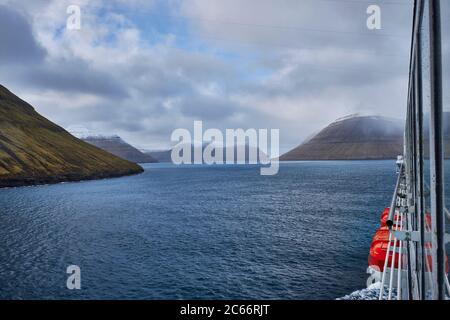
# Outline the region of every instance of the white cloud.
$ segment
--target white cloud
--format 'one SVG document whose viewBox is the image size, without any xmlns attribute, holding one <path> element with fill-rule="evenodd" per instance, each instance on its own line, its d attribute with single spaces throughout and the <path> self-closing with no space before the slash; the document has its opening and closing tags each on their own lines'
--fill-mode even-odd
<svg viewBox="0 0 450 320">
<path fill-rule="evenodd" d="M 283 148 L 293 147 L 312 132 L 338 117 L 361 110 L 368 112 L 400 116 L 404 111 L 409 38 L 397 37 L 410 31 L 410 13 L 407 5 L 385 8 L 386 26 L 382 34 L 370 34 L 365 28 L 365 6 L 348 2 L 342 5 L 327 1 L 229 0 L 170 0 L 171 13 L 162 12 L 159 18 L 168 23 L 184 23 L 186 30 L 180 33 L 154 27 L 151 32 L 161 33 L 160 41 L 149 41 L 147 29 L 122 11 L 139 12 L 139 17 L 145 17 L 145 11 L 157 16 L 161 3 L 157 1 L 92 0 L 14 1 L 0 0 L 2 4 L 19 11 L 29 23 L 37 43 L 45 49 L 45 58 L 41 64 L 0 66 L 0 82 L 10 86 L 52 120 L 65 126 L 82 125 L 92 130 L 119 134 L 131 142 L 150 149 L 169 144 L 170 132 L 177 127 L 191 127 L 194 120 L 204 120 L 208 126 L 222 128 L 252 127 L 261 128 L 280 128 Z M 82 9 L 82 31 L 71 31 L 64 29 L 68 4 L 79 4 Z"/>
</svg>

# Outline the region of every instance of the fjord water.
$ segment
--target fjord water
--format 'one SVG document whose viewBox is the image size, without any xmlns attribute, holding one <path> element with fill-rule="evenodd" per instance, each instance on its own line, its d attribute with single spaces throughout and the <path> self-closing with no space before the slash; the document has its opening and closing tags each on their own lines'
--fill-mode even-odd
<svg viewBox="0 0 450 320">
<path fill-rule="evenodd" d="M 0 299 L 336 299 L 366 286 L 367 257 L 371 238 L 378 225 L 380 213 L 390 202 L 396 179 L 394 161 L 283 162 L 277 176 L 259 176 L 259 166 L 175 166 L 167 164 L 144 164 L 146 171 L 141 175 L 105 180 L 0 190 Z M 81 269 L 81 290 L 70 291 L 66 287 L 68 265 L 78 265 Z"/>
</svg>

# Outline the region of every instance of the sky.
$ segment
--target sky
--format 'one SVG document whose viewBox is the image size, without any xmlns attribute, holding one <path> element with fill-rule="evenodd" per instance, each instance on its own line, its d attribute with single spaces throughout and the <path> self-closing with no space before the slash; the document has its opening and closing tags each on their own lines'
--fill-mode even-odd
<svg viewBox="0 0 450 320">
<path fill-rule="evenodd" d="M 31 104 L 45 117 L 69 130 L 87 130 L 91 133 L 109 135 L 116 134 L 141 149 L 153 150 L 169 148 L 171 133 L 178 128 L 193 130 L 193 122 L 201 119 L 205 128 L 232 129 L 280 129 L 280 152 L 286 152 L 337 118 L 356 113 L 403 118 L 406 108 L 412 15 L 412 0 L 367 1 L 363 0 L 77 0 L 0 0 L 0 83 Z M 374 3 L 381 8 L 381 30 L 367 29 L 367 8 Z M 67 29 L 67 8 L 77 4 L 81 10 L 81 30 Z"/>
</svg>

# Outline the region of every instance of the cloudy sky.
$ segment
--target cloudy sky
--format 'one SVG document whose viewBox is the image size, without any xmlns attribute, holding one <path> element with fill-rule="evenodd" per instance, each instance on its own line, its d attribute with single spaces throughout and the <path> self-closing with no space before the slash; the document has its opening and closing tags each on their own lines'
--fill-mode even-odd
<svg viewBox="0 0 450 320">
<path fill-rule="evenodd" d="M 170 146 L 170 135 L 175 128 L 192 129 L 194 120 L 202 120 L 207 128 L 280 128 L 281 151 L 287 151 L 331 121 L 351 113 L 376 114 L 402 118 L 405 111 L 412 13 L 412 0 L 367 1 L 363 0 L 91 0 L 0 0 L 0 83 L 29 102 L 44 116 L 66 128 L 86 128 L 98 134 L 117 134 L 140 148 L 159 149 Z M 377 3 L 381 9 L 381 30 L 369 30 L 366 25 L 367 7 Z M 82 23 L 80 31 L 66 29 L 68 5 L 80 6 Z"/>
</svg>

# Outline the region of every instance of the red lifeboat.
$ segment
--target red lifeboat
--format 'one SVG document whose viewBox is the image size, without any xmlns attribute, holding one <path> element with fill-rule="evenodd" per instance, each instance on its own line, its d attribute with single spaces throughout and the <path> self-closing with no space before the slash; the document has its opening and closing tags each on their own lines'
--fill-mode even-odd
<svg viewBox="0 0 450 320">
<path fill-rule="evenodd" d="M 389 243 L 389 236 L 390 232 L 388 227 L 386 225 L 386 221 L 388 217 L 390 208 L 385 208 L 380 218 L 381 226 L 376 232 L 372 240 L 368 261 L 369 267 L 379 272 L 383 272 L 384 268 L 385 260 Z M 394 264 L 396 270 L 398 267 L 398 261 L 402 256 L 398 251 L 395 255 L 395 259 Z M 395 230 L 400 219 L 400 215 L 396 214 L 395 213 L 394 220 L 395 223 L 393 227 Z M 428 212 L 425 216 L 425 220 L 427 225 L 431 225 L 431 216 Z M 389 268 L 392 264 L 392 260 L 394 256 L 393 252 L 390 251 L 388 263 Z M 431 269 L 432 263 L 432 259 L 431 255 L 427 255 L 428 264 Z M 446 272 L 449 272 L 448 258 L 446 255 Z M 432 245 L 428 242 L 425 247 L 429 249 Z M 391 240 L 391 246 L 395 245 L 394 244 L 394 239 Z M 402 265 L 405 266 L 405 261 L 402 261 Z M 397 241 L 397 248 L 399 244 Z"/>
<path fill-rule="evenodd" d="M 384 269 L 385 260 L 389 243 L 389 236 L 390 232 L 387 226 L 378 229 L 373 238 L 372 243 L 370 248 L 370 252 L 368 261 L 369 267 L 370 267 L 377 271 L 382 272 Z M 391 251 L 388 260 L 388 265 L 391 266 L 393 255 Z M 395 265 L 397 265 L 400 254 L 396 252 L 395 257 Z M 391 247 L 394 243 L 394 241 L 391 241 Z"/>
</svg>

